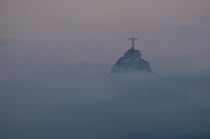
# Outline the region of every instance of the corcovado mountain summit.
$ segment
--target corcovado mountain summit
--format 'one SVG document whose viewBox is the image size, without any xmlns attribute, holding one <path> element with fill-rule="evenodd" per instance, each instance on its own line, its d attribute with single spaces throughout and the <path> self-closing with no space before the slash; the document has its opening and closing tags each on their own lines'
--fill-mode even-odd
<svg viewBox="0 0 210 139">
<path fill-rule="evenodd" d="M 141 51 L 135 49 L 135 41 L 138 39 L 134 37 L 128 39 L 131 41 L 131 48 L 127 50 L 128 51 L 124 53 L 124 56 L 120 57 L 113 66 L 111 70 L 111 73 L 121 73 L 138 72 L 146 72 L 151 73 L 152 71 L 150 65 L 150 63 L 142 58 Z"/>
</svg>

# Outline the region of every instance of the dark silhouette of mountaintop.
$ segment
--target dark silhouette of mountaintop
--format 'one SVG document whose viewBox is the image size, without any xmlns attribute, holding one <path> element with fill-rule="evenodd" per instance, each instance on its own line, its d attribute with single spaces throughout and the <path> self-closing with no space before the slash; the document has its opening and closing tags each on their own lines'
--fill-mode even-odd
<svg viewBox="0 0 210 139">
<path fill-rule="evenodd" d="M 123 57 L 119 58 L 112 68 L 111 71 L 111 73 L 118 73 L 135 72 L 152 72 L 150 65 L 150 63 L 142 58 L 141 51 L 138 50 L 134 48 L 134 42 L 132 42 L 132 46 L 131 49 L 128 49 L 127 52 L 125 52 Z M 135 40 L 137 40 L 134 37 L 132 38 L 129 39 L 132 40 L 130 39 Z"/>
</svg>

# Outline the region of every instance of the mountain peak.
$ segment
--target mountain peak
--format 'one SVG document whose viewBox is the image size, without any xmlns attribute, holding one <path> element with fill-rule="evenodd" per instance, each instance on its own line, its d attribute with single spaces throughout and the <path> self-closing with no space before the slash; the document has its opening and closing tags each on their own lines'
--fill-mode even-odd
<svg viewBox="0 0 210 139">
<path fill-rule="evenodd" d="M 111 70 L 111 73 L 118 73 L 135 72 L 152 72 L 150 65 L 150 63 L 142 58 L 141 51 L 138 50 L 133 47 L 131 47 L 131 48 L 127 50 L 121 58 L 119 58 L 113 66 Z"/>
</svg>

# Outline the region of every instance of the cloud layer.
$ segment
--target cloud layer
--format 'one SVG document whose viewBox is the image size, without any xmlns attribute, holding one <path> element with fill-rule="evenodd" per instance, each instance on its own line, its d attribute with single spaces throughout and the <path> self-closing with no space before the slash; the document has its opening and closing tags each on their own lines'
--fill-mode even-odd
<svg viewBox="0 0 210 139">
<path fill-rule="evenodd" d="M 69 138 L 75 139 L 79 138 L 96 139 L 103 139 L 107 138 L 114 139 L 129 139 L 144 138 L 151 139 L 174 138 L 186 139 L 209 138 L 210 116 L 210 102 L 209 85 L 210 79 L 209 72 L 182 74 L 184 73 L 168 74 L 134 75 L 126 75 L 122 76 L 114 75 L 107 75 L 99 69 L 99 65 L 93 65 L 89 64 L 86 66 L 74 66 L 58 68 L 51 67 L 45 71 L 25 73 L 1 80 L 2 87 L 1 88 L 1 137 L 6 139 L 19 138 L 41 138 L 45 139 L 60 138 L 64 139 Z"/>
</svg>

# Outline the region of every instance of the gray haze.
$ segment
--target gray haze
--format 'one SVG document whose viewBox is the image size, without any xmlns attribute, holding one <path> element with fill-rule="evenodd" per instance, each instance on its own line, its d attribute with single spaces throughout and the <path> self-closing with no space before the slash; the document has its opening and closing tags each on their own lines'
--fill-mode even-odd
<svg viewBox="0 0 210 139">
<path fill-rule="evenodd" d="M 1 97 L 0 135 L 2 139 L 15 139 L 19 138 L 24 139 L 55 139 L 59 138 L 64 139 L 108 139 L 145 139 L 203 139 L 208 139 L 210 136 L 209 132 L 210 126 L 210 94 L 209 92 L 210 88 L 209 84 L 210 80 L 209 71 L 202 72 L 167 74 L 139 75 L 134 74 L 121 76 L 104 74 L 103 70 L 106 66 L 100 65 L 96 65 L 76 65 L 66 66 L 58 65 L 49 69 L 40 71 L 19 74 L 10 78 L 1 79 L 1 90 L 0 99 Z M 80 69 L 88 69 L 84 71 Z"/>
<path fill-rule="evenodd" d="M 76 0 L 0 0 L 0 106 L 0 139 L 140 139 L 210 139 L 210 122 L 210 60 L 210 27 L 210 0 L 204 0 Z M 134 35 L 139 38 L 136 48 L 141 50 L 143 57 L 150 62 L 154 73 L 150 75 L 137 75 L 133 74 L 121 76 L 108 74 L 112 65 L 129 47 L 128 38 Z"/>
<path fill-rule="evenodd" d="M 0 44 L 7 42 L 4 47 L 0 46 L 1 52 L 1 63 L 3 67 L 14 68 L 12 63 L 38 65 L 43 64 L 47 64 L 55 62 L 102 62 L 108 64 L 113 63 L 130 47 L 127 38 L 136 35 L 139 39 L 136 48 L 143 50 L 143 56 L 151 62 L 152 66 L 155 71 L 177 70 L 181 71 L 186 70 L 199 69 L 209 67 L 210 51 L 210 20 L 209 16 L 210 10 L 210 1 L 208 0 L 114 0 L 22 0 L 1 0 L 0 3 L 0 40 Z"/>
</svg>

